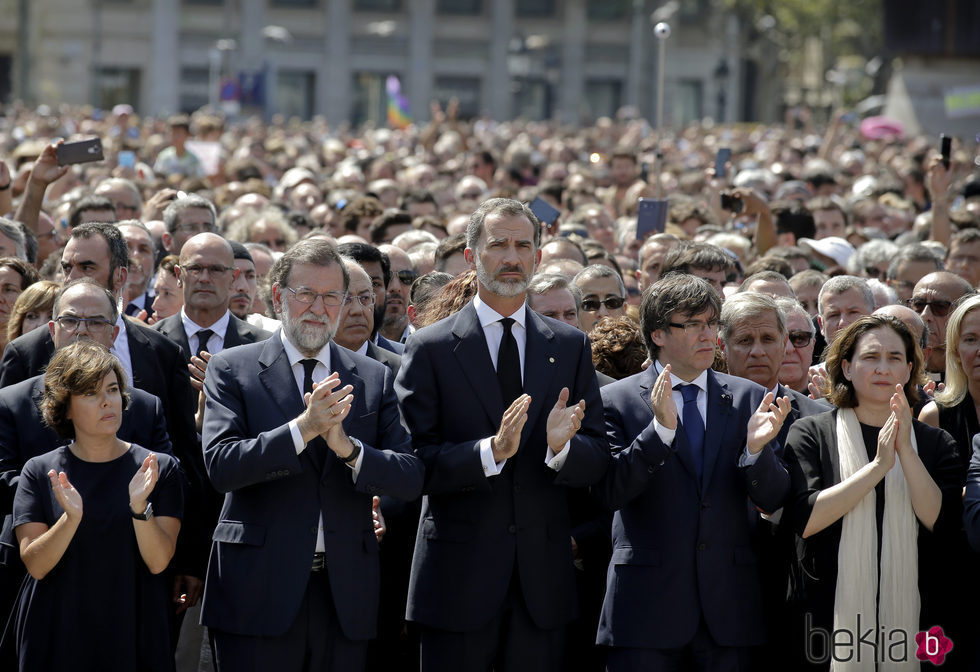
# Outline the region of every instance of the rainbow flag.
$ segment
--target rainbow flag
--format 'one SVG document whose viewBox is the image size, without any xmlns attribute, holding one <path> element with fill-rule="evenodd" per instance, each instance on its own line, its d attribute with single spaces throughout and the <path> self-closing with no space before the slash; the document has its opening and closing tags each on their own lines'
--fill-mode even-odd
<svg viewBox="0 0 980 672">
<path fill-rule="evenodd" d="M 408 101 L 404 97 L 401 92 L 400 82 L 397 76 L 391 75 L 386 78 L 387 108 L 387 119 L 389 126 L 396 128 L 403 129 L 410 125 L 412 121 L 409 111 Z"/>
</svg>

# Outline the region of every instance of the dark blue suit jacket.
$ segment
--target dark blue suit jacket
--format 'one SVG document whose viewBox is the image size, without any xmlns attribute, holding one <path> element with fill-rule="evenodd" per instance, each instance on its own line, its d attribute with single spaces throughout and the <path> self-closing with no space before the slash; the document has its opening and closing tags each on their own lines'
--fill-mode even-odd
<svg viewBox="0 0 980 672">
<path fill-rule="evenodd" d="M 504 601 L 516 563 L 527 610 L 540 628 L 557 628 L 575 617 L 576 599 L 566 486 L 586 486 L 601 478 L 609 455 L 602 432 L 600 399 L 588 339 L 582 332 L 527 310 L 524 390 L 532 399 L 517 455 L 508 460 L 501 474 L 489 478 L 484 474 L 478 443 L 496 434 L 505 409 L 485 337 L 472 302 L 457 313 L 412 335 L 408 342 L 395 385 L 415 451 L 426 466 L 425 493 L 410 582 L 407 616 L 411 620 L 440 629 L 463 632 L 486 626 Z M 569 387 L 571 404 L 586 399 L 585 417 L 562 468 L 556 472 L 547 466 L 546 420 L 563 387 Z"/>
<path fill-rule="evenodd" d="M 708 371 L 707 406 L 703 477 L 699 484 L 683 428 L 680 422 L 672 445 L 665 445 L 656 433 L 649 398 L 657 374 L 653 368 L 602 388 L 606 428 L 613 458 L 605 479 L 596 489 L 600 499 L 615 512 L 613 524 L 613 552 L 607 576 L 607 590 L 598 631 L 599 644 L 636 648 L 671 648 L 686 645 L 693 639 L 702 617 L 715 641 L 722 646 L 749 646 L 763 643 L 765 637 L 758 572 L 745 507 L 747 496 L 765 511 L 778 510 L 789 492 L 789 478 L 769 444 L 752 467 L 740 468 L 738 462 L 745 449 L 748 421 L 765 396 L 765 388 L 743 379 Z"/>
<path fill-rule="evenodd" d="M 202 436 L 207 470 L 215 489 L 226 494 L 210 557 L 201 620 L 208 627 L 243 635 L 269 636 L 283 634 L 295 619 L 306 590 L 316 542 L 318 517 L 323 516 L 327 570 L 338 619 L 347 638 L 366 640 L 375 634 L 379 588 L 378 551 L 371 511 L 372 495 L 388 494 L 408 500 L 421 494 L 423 464 L 410 452 L 410 439 L 401 424 L 389 368 L 331 344 L 331 367 L 340 374 L 341 383 L 353 385 L 353 407 L 344 422 L 345 432 L 364 443 L 364 457 L 356 484 L 351 471 L 318 437 L 298 456 L 288 426 L 305 408 L 278 333 L 268 340 L 223 351 L 210 359 L 205 378 L 206 406 Z"/>
<path fill-rule="evenodd" d="M 0 514 L 3 518 L 3 530 L 0 534 L 0 564 L 20 565 L 18 548 L 11 524 L 13 500 L 23 466 L 29 459 L 68 444 L 71 440 L 62 438 L 44 423 L 39 405 L 43 395 L 43 374 L 10 386 L 0 389 Z M 136 388 L 129 388 L 130 403 L 123 413 L 121 426 L 117 436 L 121 439 L 138 445 L 156 453 L 173 454 L 161 402 L 158 398 Z"/>
</svg>

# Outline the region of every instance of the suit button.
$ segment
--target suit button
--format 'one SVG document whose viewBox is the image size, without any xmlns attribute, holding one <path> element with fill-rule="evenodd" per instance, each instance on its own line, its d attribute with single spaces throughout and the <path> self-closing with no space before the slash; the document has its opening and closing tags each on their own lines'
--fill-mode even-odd
<svg viewBox="0 0 980 672">
<path fill-rule="evenodd" d="M 655 471 L 654 467 L 650 466 L 648 466 L 647 470 L 649 474 L 651 474 L 655 473 Z"/>
<path fill-rule="evenodd" d="M 702 502 L 701 507 L 703 509 L 708 509 L 710 508 L 710 504 L 707 502 Z"/>
<path fill-rule="evenodd" d="M 756 480 L 752 480 L 751 482 L 751 486 L 753 487 L 757 487 L 758 485 L 758 481 Z"/>
<path fill-rule="evenodd" d="M 516 525 L 511 524 L 508 528 L 508 532 L 512 534 L 515 534 L 517 530 Z"/>
<path fill-rule="evenodd" d="M 707 547 L 707 544 L 703 543 L 701 543 L 700 545 L 699 543 L 698 550 L 701 551 L 705 551 Z"/>
</svg>

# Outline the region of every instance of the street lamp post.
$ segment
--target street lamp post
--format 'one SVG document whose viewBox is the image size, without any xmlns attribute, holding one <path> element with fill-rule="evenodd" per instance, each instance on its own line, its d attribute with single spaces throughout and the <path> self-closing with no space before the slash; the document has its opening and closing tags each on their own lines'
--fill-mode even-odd
<svg viewBox="0 0 980 672">
<path fill-rule="evenodd" d="M 727 89 L 730 73 L 729 67 L 726 58 L 722 57 L 720 60 L 713 73 L 716 86 L 716 100 L 717 108 L 716 120 L 720 123 L 724 123 L 726 118 Z"/>
<path fill-rule="evenodd" d="M 660 21 L 654 27 L 654 34 L 658 41 L 657 81 L 656 114 L 655 118 L 657 135 L 656 155 L 657 167 L 657 198 L 662 199 L 662 181 L 660 177 L 663 161 L 663 150 L 662 146 L 663 128 L 664 82 L 666 47 L 666 42 L 671 33 L 671 28 L 666 22 Z"/>
</svg>

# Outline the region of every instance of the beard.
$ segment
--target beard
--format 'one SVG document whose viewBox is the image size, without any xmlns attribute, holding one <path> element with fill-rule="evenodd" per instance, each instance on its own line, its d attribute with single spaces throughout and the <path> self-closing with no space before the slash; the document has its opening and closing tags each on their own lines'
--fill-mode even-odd
<svg viewBox="0 0 980 672">
<path fill-rule="evenodd" d="M 295 318 L 289 314 L 288 308 L 284 308 L 280 315 L 284 332 L 289 340 L 304 356 L 315 357 L 323 347 L 333 339 L 339 326 L 340 312 L 332 322 L 326 314 L 321 317 L 327 323 L 323 325 L 313 324 L 302 316 Z"/>
<path fill-rule="evenodd" d="M 483 265 L 479 255 L 474 255 L 474 261 L 479 282 L 491 292 L 497 296 L 509 298 L 519 296 L 525 292 L 530 280 L 528 276 L 520 266 L 501 266 L 498 273 L 513 272 L 521 272 L 521 278 L 503 280 L 491 275 Z"/>
</svg>

